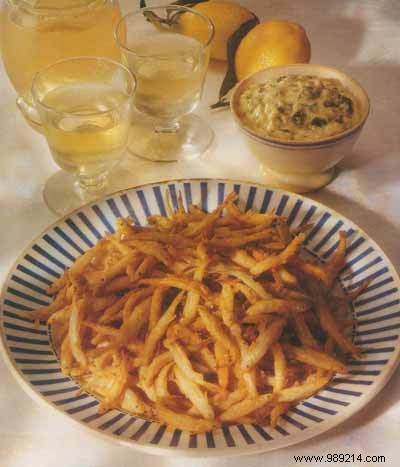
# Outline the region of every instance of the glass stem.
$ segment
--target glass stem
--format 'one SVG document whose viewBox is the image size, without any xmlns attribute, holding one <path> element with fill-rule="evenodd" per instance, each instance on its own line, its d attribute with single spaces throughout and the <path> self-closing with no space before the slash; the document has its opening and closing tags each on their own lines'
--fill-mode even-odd
<svg viewBox="0 0 400 467">
<path fill-rule="evenodd" d="M 180 126 L 178 120 L 161 120 L 157 122 L 156 123 L 154 127 L 156 133 L 175 133 L 179 130 Z"/>
<path fill-rule="evenodd" d="M 95 194 L 101 193 L 106 186 L 107 185 L 108 173 L 103 173 L 96 175 L 88 175 L 80 174 L 77 179 L 75 186 L 77 193 L 82 200 L 87 200 L 92 199 Z"/>
</svg>

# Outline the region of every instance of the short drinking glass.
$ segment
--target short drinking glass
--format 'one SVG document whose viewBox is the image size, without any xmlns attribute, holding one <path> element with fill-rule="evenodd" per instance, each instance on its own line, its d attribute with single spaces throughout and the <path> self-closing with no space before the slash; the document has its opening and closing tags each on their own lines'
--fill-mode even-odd
<svg viewBox="0 0 400 467">
<path fill-rule="evenodd" d="M 213 24 L 205 15 L 188 8 L 175 5 L 143 8 L 122 18 L 116 29 L 116 39 L 130 68 L 137 78 L 137 91 L 135 97 L 135 107 L 139 111 L 133 120 L 130 151 L 137 156 L 156 161 L 167 161 L 193 158 L 204 152 L 212 144 L 213 132 L 201 119 L 191 113 L 198 104 L 200 100 L 209 60 L 210 44 L 214 34 Z"/>
<path fill-rule="evenodd" d="M 47 181 L 44 191 L 44 199 L 51 210 L 59 214 L 63 214 L 98 196 L 106 189 L 111 190 L 108 178 L 110 172 L 122 158 L 127 146 L 132 115 L 133 99 L 136 84 L 135 79 L 130 70 L 121 64 L 108 59 L 92 57 L 78 57 L 60 61 L 43 69 L 36 74 L 32 84 L 32 94 L 50 150 L 56 163 L 64 170 L 56 174 Z"/>
</svg>

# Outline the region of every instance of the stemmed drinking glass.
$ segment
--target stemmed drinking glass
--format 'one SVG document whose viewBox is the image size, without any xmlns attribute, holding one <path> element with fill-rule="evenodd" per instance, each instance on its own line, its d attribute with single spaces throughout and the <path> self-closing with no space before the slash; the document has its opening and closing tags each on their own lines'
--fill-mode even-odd
<svg viewBox="0 0 400 467">
<path fill-rule="evenodd" d="M 60 61 L 43 69 L 37 73 L 32 83 L 32 96 L 41 121 L 42 129 L 55 162 L 63 169 L 48 180 L 44 190 L 44 198 L 49 208 L 58 214 L 64 214 L 88 201 L 96 198 L 106 190 L 113 191 L 124 187 L 119 177 L 109 178 L 110 172 L 122 158 L 127 146 L 132 116 L 133 103 L 136 81 L 130 70 L 121 64 L 105 58 L 89 57 L 78 57 Z"/>
<path fill-rule="evenodd" d="M 209 126 L 198 117 L 191 113 L 199 103 L 201 96 L 209 60 L 210 44 L 214 34 L 213 24 L 205 15 L 185 7 L 174 5 L 150 7 L 126 15 L 119 23 L 116 29 L 116 39 L 131 70 L 137 78 L 137 91 L 135 97 L 136 114 L 133 120 L 129 150 L 139 157 L 156 161 L 168 161 L 193 158 L 204 152 L 211 145 L 213 133 Z"/>
</svg>

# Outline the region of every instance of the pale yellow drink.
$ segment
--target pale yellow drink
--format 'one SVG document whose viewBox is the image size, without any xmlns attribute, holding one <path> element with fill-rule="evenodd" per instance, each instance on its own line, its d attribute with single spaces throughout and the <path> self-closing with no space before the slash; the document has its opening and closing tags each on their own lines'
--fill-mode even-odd
<svg viewBox="0 0 400 467">
<path fill-rule="evenodd" d="M 109 85 L 96 82 L 60 86 L 51 91 L 43 98 L 39 109 L 43 127 L 43 131 L 47 139 L 50 149 L 57 164 L 66 171 L 88 177 L 107 171 L 119 160 L 126 146 L 130 125 L 130 105 L 125 94 Z"/>
<path fill-rule="evenodd" d="M 31 105 L 30 87 L 33 77 L 38 70 L 61 59 L 77 56 L 99 56 L 119 60 L 120 53 L 113 37 L 113 33 L 120 16 L 120 11 L 118 1 L 108 0 L 38 0 L 34 2 L 7 0 L 3 6 L 1 15 L 0 32 L 0 43 L 3 62 L 8 75 L 16 91 L 24 100 L 26 104 Z"/>
<path fill-rule="evenodd" d="M 137 89 L 135 99 L 136 107 L 147 114 L 157 118 L 176 118 L 192 111 L 200 101 L 203 82 L 208 64 L 208 51 L 205 51 L 202 43 L 192 37 L 172 32 L 156 32 L 152 34 L 128 43 L 130 49 L 133 53 L 127 55 L 129 66 L 137 78 Z"/>
</svg>

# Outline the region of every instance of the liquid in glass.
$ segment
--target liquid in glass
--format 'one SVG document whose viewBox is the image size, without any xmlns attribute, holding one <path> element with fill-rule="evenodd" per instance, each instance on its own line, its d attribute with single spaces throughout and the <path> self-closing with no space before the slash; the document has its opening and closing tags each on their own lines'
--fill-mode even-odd
<svg viewBox="0 0 400 467">
<path fill-rule="evenodd" d="M 130 128 L 129 111 L 129 104 L 124 106 L 125 94 L 109 85 L 93 82 L 89 83 L 66 85 L 55 88 L 45 95 L 41 102 L 43 109 L 41 113 L 43 130 L 46 136 L 50 149 L 57 164 L 63 169 L 71 173 L 90 178 L 106 171 L 118 161 L 126 146 Z M 112 111 L 118 108 L 118 112 Z"/>
<path fill-rule="evenodd" d="M 39 124 L 33 105 L 30 89 L 33 77 L 39 70 L 59 60 L 76 56 L 97 56 L 120 60 L 120 53 L 113 37 L 114 30 L 121 16 L 118 0 L 5 0 L 0 14 L 0 44 L 3 62 L 8 76 L 19 96 L 17 103 L 27 119 Z"/>
<path fill-rule="evenodd" d="M 137 78 L 138 84 L 135 100 L 137 108 L 143 112 L 156 118 L 176 118 L 192 111 L 197 105 L 201 97 L 202 87 L 208 63 L 208 57 L 203 53 L 204 45 L 194 38 L 173 32 L 155 32 L 154 34 L 144 38 L 135 40 L 129 44 L 135 54 L 127 56 L 129 66 Z"/>
</svg>

